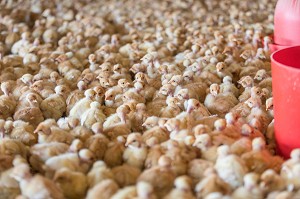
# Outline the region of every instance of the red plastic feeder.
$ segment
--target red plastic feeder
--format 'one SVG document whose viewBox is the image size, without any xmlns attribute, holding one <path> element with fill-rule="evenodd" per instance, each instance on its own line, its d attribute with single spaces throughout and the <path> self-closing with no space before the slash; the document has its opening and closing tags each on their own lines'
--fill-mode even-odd
<svg viewBox="0 0 300 199">
<path fill-rule="evenodd" d="M 279 0 L 277 3 L 275 11 L 274 20 L 274 43 L 269 45 L 271 51 L 274 52 L 288 47 L 300 45 L 300 0 Z"/>
<path fill-rule="evenodd" d="M 277 144 L 277 150 L 279 154 L 286 158 L 290 156 L 290 151 L 296 148 L 300 148 L 300 46 L 294 46 L 296 47 L 291 47 L 280 50 L 272 54 L 271 58 L 272 64 L 272 74 L 274 113 L 274 124 L 275 136 Z"/>
</svg>

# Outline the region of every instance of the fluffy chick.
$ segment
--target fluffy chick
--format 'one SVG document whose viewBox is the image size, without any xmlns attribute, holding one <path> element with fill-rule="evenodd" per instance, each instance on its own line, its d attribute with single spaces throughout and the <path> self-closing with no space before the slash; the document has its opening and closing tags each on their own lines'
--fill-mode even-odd
<svg viewBox="0 0 300 199">
<path fill-rule="evenodd" d="M 105 179 L 97 184 L 92 188 L 88 191 L 86 199 L 100 199 L 98 198 L 105 199 L 110 199 L 119 189 L 119 187 L 117 183 L 110 179 Z"/>
<path fill-rule="evenodd" d="M 66 168 L 62 168 L 58 170 L 55 173 L 53 180 L 61 189 L 62 190 L 65 197 L 71 199 L 77 199 L 85 198 L 86 192 L 88 187 L 87 178 L 83 173 L 79 172 L 72 171 Z"/>
<path fill-rule="evenodd" d="M 185 199 L 193 199 L 197 198 L 193 195 L 192 186 L 192 181 L 190 177 L 186 176 L 180 176 L 176 178 L 174 182 L 175 188 L 163 198 L 166 199 L 170 199 L 174 198 Z"/>
<path fill-rule="evenodd" d="M 123 157 L 124 162 L 132 166 L 142 169 L 144 165 L 144 162 L 147 156 L 147 148 L 143 142 L 142 135 L 138 133 L 132 133 L 128 135 L 125 145 L 127 147 L 124 152 Z"/>
<path fill-rule="evenodd" d="M 108 179 L 114 179 L 114 176 L 112 172 L 106 165 L 104 161 L 99 160 L 99 161 L 94 162 L 93 166 L 87 175 L 87 180 L 89 188 L 91 188 L 93 187 L 100 182 L 105 180 Z"/>
</svg>

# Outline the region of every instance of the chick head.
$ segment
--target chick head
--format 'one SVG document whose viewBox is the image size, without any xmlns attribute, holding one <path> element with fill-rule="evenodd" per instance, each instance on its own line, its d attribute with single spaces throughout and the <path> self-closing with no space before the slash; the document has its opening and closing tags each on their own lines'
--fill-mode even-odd
<svg viewBox="0 0 300 199">
<path fill-rule="evenodd" d="M 95 158 L 93 153 L 88 149 L 81 149 L 78 154 L 80 159 L 81 159 L 81 161 L 89 163 L 94 161 L 94 157 Z"/>
<path fill-rule="evenodd" d="M 93 163 L 92 169 L 99 168 L 106 168 L 107 166 L 105 162 L 101 160 L 97 160 L 97 161 Z"/>
<path fill-rule="evenodd" d="M 230 147 L 227 145 L 222 145 L 218 147 L 217 150 L 218 157 L 225 157 L 229 155 L 230 153 L 231 155 Z"/>
<path fill-rule="evenodd" d="M 89 99 L 93 99 L 95 96 L 95 91 L 93 89 L 89 89 L 84 92 L 85 97 Z"/>
<path fill-rule="evenodd" d="M 185 175 L 181 176 L 180 176 L 175 179 L 174 184 L 176 188 L 177 189 L 178 189 L 185 192 L 190 192 L 192 188 L 192 185 L 193 183 L 191 178 Z"/>
<path fill-rule="evenodd" d="M 201 134 L 203 135 L 199 135 L 197 136 L 195 141 L 193 145 L 194 146 L 201 149 L 204 148 L 208 147 L 212 145 L 211 138 L 208 134 Z"/>
<path fill-rule="evenodd" d="M 180 124 L 181 123 L 179 119 L 175 118 L 172 118 L 168 120 L 164 125 L 169 132 L 176 130 L 179 130 Z"/>
<path fill-rule="evenodd" d="M 193 111 L 198 109 L 202 107 L 200 102 L 198 100 L 194 99 L 189 99 L 187 103 L 187 113 L 191 113 Z"/>
<path fill-rule="evenodd" d="M 225 129 L 227 124 L 225 119 L 219 119 L 214 122 L 214 126 L 217 131 L 221 131 Z"/>
<path fill-rule="evenodd" d="M 139 133 L 132 133 L 130 134 L 129 134 L 126 141 L 125 146 L 137 147 L 141 147 L 143 142 L 142 135 Z"/>
<path fill-rule="evenodd" d="M 37 95 L 38 94 L 32 93 L 28 93 L 26 96 L 26 98 L 27 102 L 34 106 L 38 106 L 39 104 L 39 99 Z"/>
<path fill-rule="evenodd" d="M 180 75 L 176 75 L 172 76 L 172 77 L 168 83 L 174 86 L 176 86 L 180 85 L 183 80 L 183 77 Z"/>
<path fill-rule="evenodd" d="M 257 50 L 256 57 L 262 59 L 266 59 L 265 52 L 264 54 L 264 49 L 262 48 L 258 48 Z"/>
<path fill-rule="evenodd" d="M 96 86 L 92 89 L 95 91 L 95 95 L 98 97 L 100 97 L 104 96 L 105 92 L 105 89 L 101 86 Z"/>
<path fill-rule="evenodd" d="M 9 96 L 10 92 L 11 94 L 12 88 L 12 87 L 9 82 L 2 82 L 0 87 L 1 87 L 2 92 L 7 96 Z"/>
<path fill-rule="evenodd" d="M 238 113 L 232 112 L 228 112 L 225 116 L 226 123 L 229 124 L 234 124 L 239 118 L 240 117 Z"/>
<path fill-rule="evenodd" d="M 149 183 L 144 181 L 139 181 L 137 184 L 137 194 L 139 198 L 148 198 L 152 195 L 154 194 L 154 190 L 153 186 Z"/>
<path fill-rule="evenodd" d="M 84 145 L 82 141 L 80 139 L 77 139 L 73 140 L 69 148 L 70 151 L 73 152 L 77 152 L 82 149 Z"/>
<path fill-rule="evenodd" d="M 185 71 L 182 76 L 184 81 L 188 82 L 192 81 L 194 76 L 194 72 L 192 71 Z"/>
<path fill-rule="evenodd" d="M 200 124 L 196 126 L 195 126 L 193 130 L 194 132 L 195 137 L 200 136 L 198 135 L 206 134 L 212 131 L 211 130 L 209 127 L 209 126 L 201 124 Z"/>
<path fill-rule="evenodd" d="M 13 168 L 12 173 L 10 174 L 13 178 L 19 182 L 23 180 L 25 180 L 31 177 L 32 176 L 30 172 L 30 168 L 28 164 L 24 163 L 20 163 L 22 164 L 19 164 L 14 167 Z"/>
<path fill-rule="evenodd" d="M 175 98 L 176 97 L 180 100 L 185 100 L 189 99 L 189 93 L 188 89 L 181 89 L 175 94 Z"/>
<path fill-rule="evenodd" d="M 299 149 L 294 149 L 292 150 L 290 155 L 291 159 L 299 161 L 300 159 L 300 149 L 298 148 Z"/>
<path fill-rule="evenodd" d="M 121 64 L 115 64 L 113 67 L 113 71 L 116 73 L 121 74 L 122 66 Z"/>
<path fill-rule="evenodd" d="M 109 88 L 110 86 L 110 84 L 108 78 L 104 77 L 98 77 L 100 85 L 105 88 Z"/>
<path fill-rule="evenodd" d="M 29 74 L 24 74 L 20 79 L 24 84 L 29 85 L 31 84 L 33 79 L 33 75 Z"/>
<path fill-rule="evenodd" d="M 265 170 L 262 174 L 260 178 L 261 181 L 260 186 L 263 190 L 268 190 L 271 185 L 272 187 L 272 184 L 274 184 L 277 175 L 275 171 L 271 169 L 266 169 L 268 170 Z"/>
<path fill-rule="evenodd" d="M 262 103 L 261 105 L 261 99 L 259 98 L 254 97 L 250 97 L 249 99 L 244 102 L 249 108 L 261 107 Z"/>
<path fill-rule="evenodd" d="M 262 125 L 260 120 L 256 118 L 252 118 L 249 123 L 249 125 L 255 129 L 259 130 L 262 129 Z"/>
<path fill-rule="evenodd" d="M 240 56 L 242 58 L 246 60 L 250 58 L 251 57 L 252 57 L 253 52 L 250 50 L 245 50 L 245 52 L 244 50 Z"/>
<path fill-rule="evenodd" d="M 144 82 L 146 79 L 146 77 L 144 73 L 140 72 L 138 72 L 135 76 L 135 81 L 140 82 Z"/>
<path fill-rule="evenodd" d="M 185 137 L 184 140 L 185 145 L 189 146 L 193 146 L 194 142 L 195 144 L 195 140 L 196 140 L 194 136 L 189 135 Z"/>
<path fill-rule="evenodd" d="M 264 150 L 266 146 L 265 140 L 264 139 L 260 137 L 257 137 L 253 139 L 252 142 L 252 150 L 257 151 Z"/>
<path fill-rule="evenodd" d="M 248 87 L 252 87 L 254 83 L 253 78 L 250 76 L 245 76 L 241 78 L 238 82 L 241 86 L 245 88 Z"/>
<path fill-rule="evenodd" d="M 173 97 L 168 97 L 166 100 L 166 102 L 167 106 L 174 107 L 178 107 L 180 104 L 179 100 L 177 99 L 179 98 Z"/>
<path fill-rule="evenodd" d="M 158 163 L 158 165 L 162 167 L 170 167 L 172 165 L 172 161 L 171 158 L 167 157 L 169 156 L 163 155 L 159 158 Z"/>
<path fill-rule="evenodd" d="M 95 134 L 99 134 L 103 132 L 103 124 L 101 122 L 97 122 L 93 124 L 91 130 L 92 128 L 93 133 Z"/>
<path fill-rule="evenodd" d="M 118 80 L 118 86 L 120 86 L 122 88 L 127 88 L 132 84 L 126 79 L 122 79 Z"/>
<path fill-rule="evenodd" d="M 241 134 L 244 136 L 250 136 L 253 132 L 253 131 L 252 127 L 248 124 L 243 124 L 241 128 Z"/>
<path fill-rule="evenodd" d="M 228 76 L 225 76 L 223 79 L 223 83 L 232 83 L 232 77 Z"/>
<path fill-rule="evenodd" d="M 269 110 L 273 110 L 273 97 L 269 98 L 266 100 L 266 110 L 268 111 Z"/>
<path fill-rule="evenodd" d="M 250 91 L 251 92 L 251 96 L 254 97 L 261 97 L 262 93 L 262 89 L 260 88 L 261 87 L 253 86 Z"/>
<path fill-rule="evenodd" d="M 57 81 L 60 77 L 59 73 L 56 71 L 54 71 L 50 73 L 50 80 L 54 81 L 53 82 Z"/>
<path fill-rule="evenodd" d="M 56 171 L 54 176 L 53 179 L 56 183 L 59 183 L 68 182 L 71 176 L 70 173 L 72 172 L 68 169 L 66 168 L 62 168 Z"/>
<path fill-rule="evenodd" d="M 95 54 L 90 54 L 88 57 L 89 63 L 92 64 L 96 63 L 97 59 L 95 58 L 97 58 Z"/>
<path fill-rule="evenodd" d="M 153 128 L 153 127 L 158 125 L 159 118 L 155 116 L 149 116 L 151 117 L 147 117 L 147 118 L 143 124 L 141 125 L 147 129 Z"/>
<path fill-rule="evenodd" d="M 214 83 L 210 85 L 210 92 L 213 96 L 217 96 L 219 94 L 220 90 L 220 86 L 218 84 Z"/>
<path fill-rule="evenodd" d="M 61 95 L 66 95 L 66 94 L 68 91 L 69 90 L 67 86 L 63 85 L 59 85 L 54 88 L 56 89 L 54 89 L 56 94 Z"/>
<path fill-rule="evenodd" d="M 146 105 L 143 103 L 138 103 L 136 106 L 136 111 L 139 112 L 146 112 Z"/>
<path fill-rule="evenodd" d="M 216 66 L 216 70 L 219 72 L 222 72 L 226 67 L 226 66 L 225 62 L 218 62 Z"/>
<path fill-rule="evenodd" d="M 167 96 L 173 93 L 173 89 L 174 89 L 173 85 L 169 84 L 166 84 L 162 86 L 159 91 L 160 94 Z"/>
<path fill-rule="evenodd" d="M 254 79 L 260 81 L 264 79 L 268 76 L 266 70 L 262 69 L 257 71 L 255 76 Z"/>
<path fill-rule="evenodd" d="M 258 185 L 259 179 L 259 175 L 255 173 L 247 173 L 244 177 L 243 182 L 244 180 L 244 186 L 247 188 L 251 189 L 256 186 Z"/>
<path fill-rule="evenodd" d="M 79 82 L 78 80 L 77 87 L 80 91 L 83 91 L 87 89 L 88 87 L 88 85 L 85 81 L 81 80 Z"/>
</svg>

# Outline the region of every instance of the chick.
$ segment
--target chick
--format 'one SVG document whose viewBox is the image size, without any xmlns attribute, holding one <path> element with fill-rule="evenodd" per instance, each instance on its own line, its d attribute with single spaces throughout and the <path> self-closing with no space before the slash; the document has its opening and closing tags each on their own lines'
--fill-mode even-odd
<svg viewBox="0 0 300 199">
<path fill-rule="evenodd" d="M 33 176 L 30 172 L 30 166 L 25 163 L 15 166 L 12 175 L 20 184 L 20 187 L 22 195 L 30 199 L 38 198 L 45 199 L 51 198 L 56 199 L 62 199 L 64 198 L 63 194 L 61 190 L 53 181 L 38 174 L 34 175 Z"/>
<path fill-rule="evenodd" d="M 83 125 L 87 127 L 87 128 L 91 128 L 93 124 L 95 124 L 97 122 L 103 123 L 105 121 L 106 117 L 106 116 L 102 111 L 100 108 L 101 108 L 101 104 L 99 102 L 95 101 L 90 104 L 90 108 L 84 112 L 80 119 L 81 119 L 81 125 Z"/>
<path fill-rule="evenodd" d="M 45 118 L 52 118 L 56 120 L 58 120 L 66 111 L 66 101 L 64 97 L 65 94 L 66 96 L 67 88 L 68 87 L 60 85 L 55 87 L 55 94 L 50 95 L 50 96 L 43 100 L 40 106 L 42 111 Z"/>
<path fill-rule="evenodd" d="M 234 85 L 232 78 L 230 76 L 226 76 L 223 78 L 223 82 L 220 86 L 220 93 L 231 93 L 236 97 L 238 97 L 240 93 L 239 92 L 238 88 Z"/>
<path fill-rule="evenodd" d="M 144 143 L 148 146 L 151 146 L 151 143 L 155 142 L 155 144 L 158 144 L 167 141 L 169 138 L 169 134 L 167 130 L 166 130 L 164 126 L 156 126 L 154 127 L 149 129 L 144 132 L 142 136 L 143 138 Z"/>
<path fill-rule="evenodd" d="M 114 176 L 112 172 L 106 165 L 104 161 L 99 160 L 99 161 L 94 162 L 93 166 L 87 175 L 87 179 L 88 187 L 90 188 L 94 187 L 94 186 L 102 181 L 106 180 L 107 179 L 114 179 Z"/>
<path fill-rule="evenodd" d="M 52 142 L 61 142 L 65 143 L 70 144 L 74 138 L 70 133 L 64 130 L 60 129 L 54 119 L 47 119 L 39 124 L 35 130 L 34 133 L 38 134 L 38 141 L 39 143 Z"/>
<path fill-rule="evenodd" d="M 138 133 L 132 133 L 128 135 L 127 140 L 125 144 L 126 148 L 123 154 L 123 161 L 129 165 L 134 166 L 138 168 L 142 169 L 144 165 L 144 162 L 147 156 L 147 148 L 143 142 L 142 137 L 142 135 Z"/>
<path fill-rule="evenodd" d="M 95 95 L 95 91 L 91 89 L 89 89 L 84 92 L 85 98 L 84 98 L 77 102 L 76 103 L 70 111 L 69 116 L 72 117 L 80 119 L 80 118 L 84 112 L 90 108 L 90 104 L 91 104 Z"/>
<path fill-rule="evenodd" d="M 205 99 L 204 104 L 212 114 L 217 114 L 222 117 L 223 116 L 233 108 L 238 102 L 236 98 L 232 95 L 228 95 L 222 94 L 220 92 L 220 88 L 218 84 L 212 84 L 210 87 L 210 94 L 207 95 Z"/>
<path fill-rule="evenodd" d="M 218 192 L 223 194 L 227 194 L 231 193 L 232 189 L 229 184 L 228 184 L 222 179 L 218 176 L 215 170 L 211 168 L 206 168 L 208 169 L 204 170 L 203 178 L 199 181 L 195 187 L 195 191 L 197 196 L 197 198 L 204 198 L 210 194 L 211 193 Z"/>
<path fill-rule="evenodd" d="M 194 146 L 200 149 L 201 149 L 201 158 L 205 160 L 212 161 L 210 162 L 215 162 L 217 158 L 217 146 L 214 146 L 210 137 L 208 134 L 202 134 L 197 136 L 195 141 L 193 145 Z"/>
<path fill-rule="evenodd" d="M 70 199 L 85 198 L 86 192 L 88 187 L 87 178 L 83 173 L 79 172 L 72 171 L 66 168 L 62 168 L 58 170 L 57 170 L 54 175 L 53 180 L 58 186 L 62 191 L 65 197 Z"/>
<path fill-rule="evenodd" d="M 216 163 L 214 167 L 221 178 L 233 188 L 236 188 L 242 185 L 244 176 L 247 172 L 248 170 L 244 161 L 239 157 L 233 154 L 231 154 L 229 146 L 225 145 L 218 147 L 218 157 L 216 161 Z"/>
<path fill-rule="evenodd" d="M 84 143 L 84 146 L 88 149 L 94 154 L 95 158 L 100 159 L 102 159 L 106 152 L 108 142 L 109 144 L 109 139 L 104 135 L 102 134 L 96 134 L 86 139 Z"/>
<path fill-rule="evenodd" d="M 12 157 L 16 155 L 20 155 L 25 158 L 28 156 L 28 150 L 27 148 L 21 141 L 7 138 L 2 138 L 4 139 L 0 139 L 0 154 L 5 155 L 3 156 L 8 155 L 12 156 Z"/>
<path fill-rule="evenodd" d="M 137 180 L 141 173 L 141 171 L 136 167 L 125 164 L 123 164 L 123 165 L 115 167 L 112 169 L 113 175 L 114 173 L 115 180 L 120 187 L 123 187 L 132 185 L 136 184 Z"/>
<path fill-rule="evenodd" d="M 165 156 L 161 156 L 159 160 L 159 165 L 146 170 L 138 177 L 138 181 L 144 181 L 150 183 L 153 187 L 157 196 L 161 198 L 170 192 L 172 188 L 172 185 L 175 179 L 175 175 L 171 169 L 171 159 Z"/>
<path fill-rule="evenodd" d="M 192 179 L 187 176 L 180 176 L 176 178 L 174 182 L 175 188 L 163 198 L 166 199 L 179 198 L 186 199 L 193 199 L 197 198 L 193 195 L 192 186 Z"/>
<path fill-rule="evenodd" d="M 261 178 L 260 187 L 264 192 L 265 193 L 269 193 L 273 191 L 283 191 L 286 187 L 286 183 L 282 177 L 277 174 L 274 170 L 270 169 L 266 169 L 262 174 L 260 178 Z"/>
<path fill-rule="evenodd" d="M 11 127 L 12 129 L 10 133 L 10 137 L 14 139 L 18 139 L 27 145 L 32 145 L 36 143 L 37 143 L 37 136 L 33 133 L 34 131 L 34 127 L 28 123 L 20 120 L 18 120 L 13 122 Z M 6 124 L 8 122 L 7 120 Z"/>
<path fill-rule="evenodd" d="M 241 157 L 245 162 L 249 170 L 253 171 L 260 174 L 266 170 L 267 169 L 274 169 L 275 171 L 279 171 L 283 162 L 282 158 L 278 156 L 272 156 L 268 150 L 266 148 L 265 142 L 263 138 L 259 137 L 252 140 L 252 151 L 243 154 Z"/>
<path fill-rule="evenodd" d="M 32 93 L 29 93 L 26 95 L 26 99 L 21 101 L 16 110 L 16 111 L 13 116 L 14 120 L 22 120 L 31 124 L 35 126 L 37 126 L 40 122 L 44 121 L 44 117 L 39 105 L 39 97 L 36 95 Z M 29 106 L 26 106 L 27 102 Z M 26 101 L 25 103 L 23 102 Z"/>
<path fill-rule="evenodd" d="M 89 189 L 87 195 L 86 199 L 99 199 L 97 198 L 106 199 L 110 199 L 119 189 L 119 187 L 117 183 L 110 179 L 106 179 L 96 184 L 93 188 Z"/>
<path fill-rule="evenodd" d="M 84 173 L 87 173 L 90 168 L 94 158 L 93 153 L 86 149 L 81 149 L 78 154 L 76 153 L 67 153 L 52 157 L 46 160 L 44 168 L 45 168 L 46 173 L 45 175 L 50 177 L 54 176 L 55 172 L 56 171 L 60 169 L 65 167 L 71 171 L 76 171 Z"/>
<path fill-rule="evenodd" d="M 179 108 L 180 103 L 177 98 L 173 97 L 168 97 L 166 100 L 167 107 L 163 108 L 161 111 L 160 117 L 168 118 L 172 118 L 179 114 L 181 111 L 180 106 Z"/>
<path fill-rule="evenodd" d="M 111 198 L 112 199 L 122 199 L 133 198 L 138 195 L 137 194 L 136 186 L 128 186 L 126 187 L 125 187 L 117 191 Z"/>
<path fill-rule="evenodd" d="M 121 136 L 118 136 L 115 140 L 108 143 L 106 153 L 105 151 L 104 159 L 103 159 L 107 165 L 107 166 L 112 167 L 118 166 L 122 164 L 123 162 L 123 155 L 125 148 L 125 144 L 126 140 Z"/>
<path fill-rule="evenodd" d="M 264 197 L 263 191 L 260 188 L 258 183 L 259 181 L 259 176 L 255 173 L 249 173 L 244 176 L 244 185 L 235 190 L 232 195 L 234 199 L 252 198 L 257 199 L 263 199 Z"/>
<path fill-rule="evenodd" d="M 150 184 L 146 182 L 141 181 L 137 183 L 136 188 L 137 194 L 137 198 L 142 199 L 156 199 L 157 197 L 155 193 L 154 192 L 153 186 Z"/>
<path fill-rule="evenodd" d="M 0 112 L 1 112 L 0 116 L 2 119 L 6 119 L 7 117 L 11 117 L 13 114 L 15 110 L 17 104 L 16 103 L 15 99 L 11 96 L 11 91 L 12 93 L 11 87 L 9 84 L 9 82 L 2 82 L 0 88 L 1 86 L 1 91 L 5 94 L 0 96 Z"/>
</svg>

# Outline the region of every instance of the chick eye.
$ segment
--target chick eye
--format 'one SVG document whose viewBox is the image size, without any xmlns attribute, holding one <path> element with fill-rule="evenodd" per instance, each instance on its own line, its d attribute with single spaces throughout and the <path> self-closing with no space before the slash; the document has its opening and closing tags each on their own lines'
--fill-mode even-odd
<svg viewBox="0 0 300 199">
<path fill-rule="evenodd" d="M 110 95 L 110 97 L 113 97 L 113 95 Z"/>
</svg>

